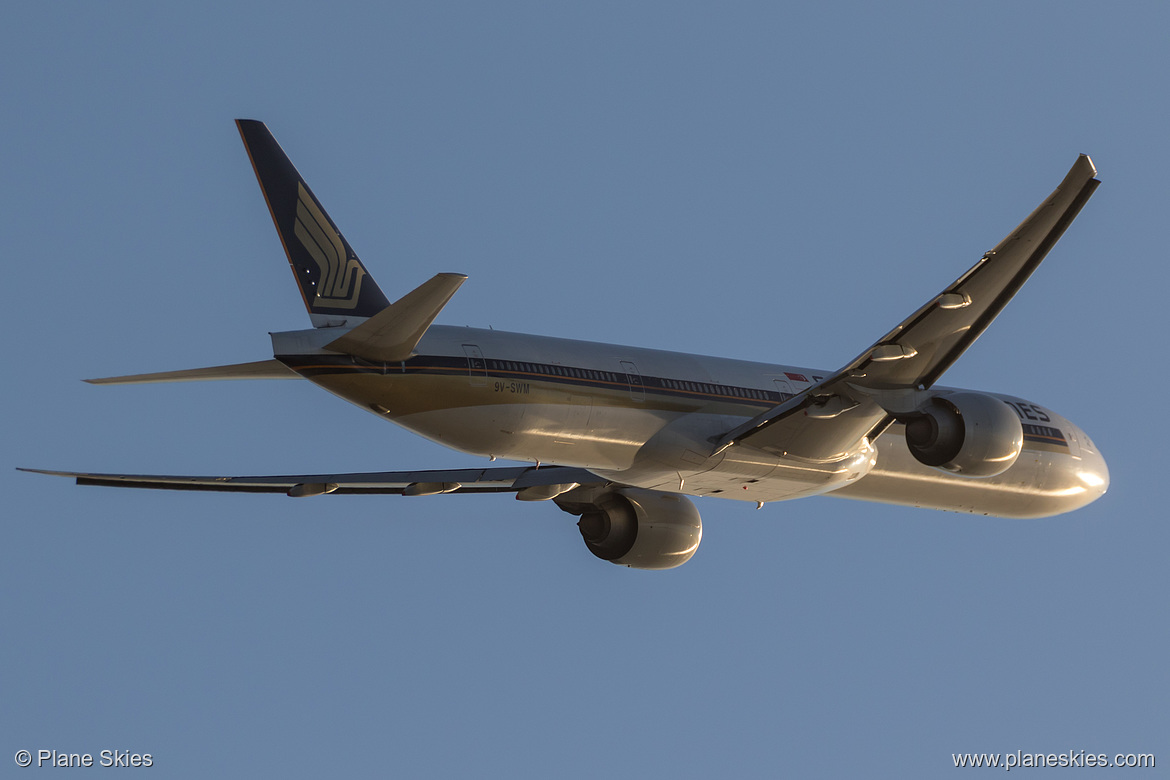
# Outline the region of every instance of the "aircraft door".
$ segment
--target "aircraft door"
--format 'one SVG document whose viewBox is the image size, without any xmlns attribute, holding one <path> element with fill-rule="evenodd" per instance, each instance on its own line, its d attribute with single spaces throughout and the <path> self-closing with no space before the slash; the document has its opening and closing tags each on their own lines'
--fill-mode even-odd
<svg viewBox="0 0 1170 780">
<path fill-rule="evenodd" d="M 645 395 L 643 380 L 635 364 L 630 361 L 620 361 L 621 366 L 627 377 L 631 398 L 636 401 L 644 401 Z"/>
<path fill-rule="evenodd" d="M 777 388 L 783 397 L 787 398 L 792 396 L 794 392 L 792 384 L 787 379 L 773 379 L 774 383 Z"/>
<path fill-rule="evenodd" d="M 470 381 L 471 387 L 486 387 L 488 382 L 486 363 L 481 350 L 477 345 L 471 344 L 464 344 L 463 349 L 467 357 Z"/>
</svg>

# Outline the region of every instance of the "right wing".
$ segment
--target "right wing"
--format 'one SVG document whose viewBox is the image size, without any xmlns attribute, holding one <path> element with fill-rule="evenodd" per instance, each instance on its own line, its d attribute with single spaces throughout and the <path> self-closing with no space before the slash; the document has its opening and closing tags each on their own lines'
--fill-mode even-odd
<svg viewBox="0 0 1170 780">
<path fill-rule="evenodd" d="M 716 451 L 738 442 L 770 452 L 823 461 L 841 457 L 864 436 L 875 438 L 894 420 L 892 413 L 911 411 L 894 407 L 890 402 L 929 389 L 994 320 L 1065 232 L 1100 182 L 1094 178 L 1096 170 L 1088 156 L 1081 154 L 1057 189 L 1012 232 L 962 276 L 840 370 L 792 398 L 725 434 L 716 444 Z"/>
<path fill-rule="evenodd" d="M 460 492 L 465 493 L 513 492 L 522 500 L 541 500 L 550 498 L 583 484 L 601 484 L 607 482 L 585 469 L 555 466 L 536 467 L 521 466 L 472 469 L 241 477 L 108 474 L 18 468 L 18 470 L 76 479 L 78 485 L 180 490 L 235 492 L 281 493 L 294 497 L 304 497 L 329 493 L 423 495 Z"/>
</svg>

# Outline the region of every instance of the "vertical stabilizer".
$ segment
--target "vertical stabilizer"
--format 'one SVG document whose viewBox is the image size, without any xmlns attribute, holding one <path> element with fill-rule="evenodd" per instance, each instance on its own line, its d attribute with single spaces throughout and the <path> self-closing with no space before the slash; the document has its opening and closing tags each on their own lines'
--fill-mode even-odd
<svg viewBox="0 0 1170 780">
<path fill-rule="evenodd" d="M 237 125 L 314 327 L 323 327 L 354 323 L 354 319 L 372 317 L 390 304 L 386 298 L 265 125 L 260 121 L 239 119 Z"/>
</svg>

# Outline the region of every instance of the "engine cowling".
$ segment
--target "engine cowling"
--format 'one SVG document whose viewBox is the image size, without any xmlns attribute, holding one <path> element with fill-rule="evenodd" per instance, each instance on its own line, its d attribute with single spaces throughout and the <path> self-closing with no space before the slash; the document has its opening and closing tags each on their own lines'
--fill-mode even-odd
<svg viewBox="0 0 1170 780">
<path fill-rule="evenodd" d="M 627 567 L 655 570 L 669 569 L 682 565 L 694 555 L 701 541 L 702 531 L 701 519 L 697 509 L 690 500 L 680 495 L 636 488 L 620 488 L 599 496 L 581 515 L 578 526 L 588 548 L 596 557 Z"/>
<path fill-rule="evenodd" d="M 956 393 L 933 398 L 927 406 L 904 419 L 906 443 L 913 456 L 922 464 L 969 477 L 989 477 L 1001 474 L 1013 465 L 1023 449 L 1023 431 L 1019 418 L 1004 402 L 991 396 L 977 393 Z"/>
</svg>

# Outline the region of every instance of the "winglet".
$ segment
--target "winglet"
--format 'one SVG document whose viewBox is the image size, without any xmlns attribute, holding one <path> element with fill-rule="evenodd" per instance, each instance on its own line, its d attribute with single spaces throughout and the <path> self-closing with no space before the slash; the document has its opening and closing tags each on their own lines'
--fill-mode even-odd
<svg viewBox="0 0 1170 780">
<path fill-rule="evenodd" d="M 266 126 L 257 120 L 239 119 L 236 123 L 308 311 L 315 327 L 338 325 L 357 317 L 371 317 L 386 307 L 388 301 Z"/>
<path fill-rule="evenodd" d="M 1081 185 L 1086 180 L 1093 178 L 1097 175 L 1097 170 L 1089 155 L 1083 153 L 1078 156 L 1078 159 L 1067 175 L 1061 186 L 1066 186 L 1069 184 Z"/>
<path fill-rule="evenodd" d="M 327 345 L 327 349 L 354 355 L 375 362 L 395 362 L 406 360 L 438 314 L 468 277 L 460 274 L 445 273 L 437 275 L 363 323 Z"/>
</svg>

